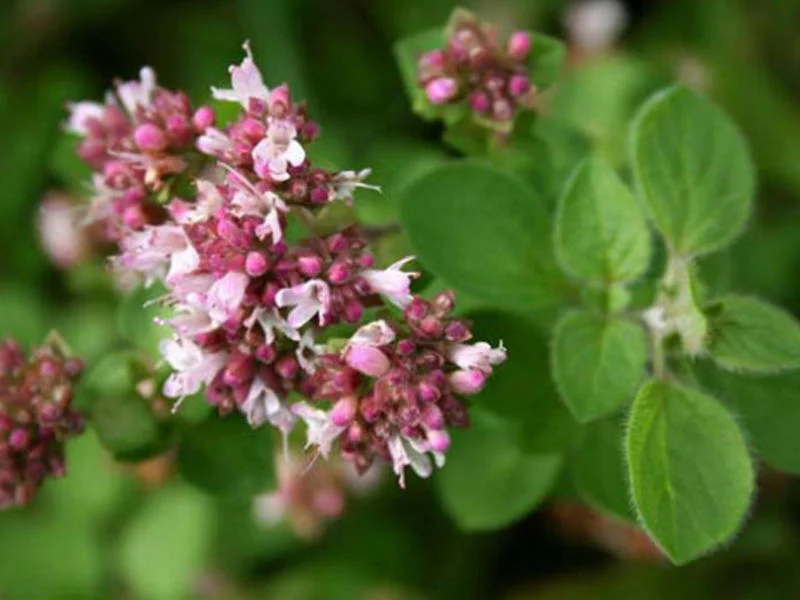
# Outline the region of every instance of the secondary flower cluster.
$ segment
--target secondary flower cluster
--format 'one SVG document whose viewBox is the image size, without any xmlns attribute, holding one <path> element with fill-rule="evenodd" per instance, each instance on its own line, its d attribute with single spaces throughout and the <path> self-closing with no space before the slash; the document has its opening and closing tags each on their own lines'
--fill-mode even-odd
<svg viewBox="0 0 800 600">
<path fill-rule="evenodd" d="M 521 30 L 511 34 L 504 47 L 498 43 L 496 33 L 492 27 L 483 24 L 471 13 L 457 11 L 448 28 L 449 34 L 445 48 L 432 50 L 420 56 L 417 67 L 418 80 L 431 103 L 438 105 L 466 103 L 479 122 L 484 122 L 497 126 L 504 126 L 512 121 L 520 107 L 527 106 L 535 90 L 531 83 L 525 63 L 531 53 L 532 41 L 530 34 Z"/>
<path fill-rule="evenodd" d="M 152 193 L 163 189 L 166 178 L 185 172 L 198 157 L 194 149 L 198 136 L 215 123 L 214 111 L 206 105 L 194 110 L 186 94 L 158 87 L 153 69 L 142 68 L 139 81 L 118 82 L 102 104 L 86 101 L 69 104 L 70 116 L 66 126 L 67 130 L 82 137 L 77 153 L 94 170 L 93 181 L 94 195 L 85 220 L 90 223 L 97 222 L 104 224 L 106 236 L 111 240 L 119 240 L 127 231 L 140 229 L 149 223 L 158 223 L 164 220 L 163 210 L 151 197 Z"/>
<path fill-rule="evenodd" d="M 71 407 L 73 387 L 82 369 L 81 361 L 66 357 L 54 344 L 46 343 L 37 349 L 28 358 L 16 342 L 7 340 L 0 343 L 0 508 L 28 504 L 47 476 L 59 477 L 65 474 L 64 443 L 67 437 L 81 432 L 84 424 L 82 416 Z"/>
<path fill-rule="evenodd" d="M 241 411 L 253 427 L 268 422 L 288 436 L 299 417 L 309 422 L 309 440 L 327 455 L 332 440 L 318 438 L 315 416 L 328 414 L 305 403 L 290 404 L 290 394 L 299 392 L 311 398 L 354 405 L 350 417 L 364 426 L 366 438 L 341 444 L 342 454 L 362 471 L 378 457 L 392 460 L 402 483 L 403 466 L 410 464 L 421 474 L 428 475 L 416 455 L 430 450 L 440 463 L 448 442 L 445 424 L 466 424 L 466 410 L 456 395 L 477 392 L 491 368 L 466 367 L 457 360 L 459 346 L 471 336 L 465 323 L 445 317 L 452 307 L 452 297 L 444 294 L 433 305 L 410 295 L 410 283 L 415 274 L 401 270 L 412 259 L 408 257 L 385 269 L 376 269 L 365 238 L 353 227 L 320 238 L 312 227 L 318 209 L 335 200 L 350 202 L 357 187 L 371 187 L 362 182 L 370 170 L 331 172 L 313 166 L 304 149 L 318 134 L 317 126 L 307 118 L 304 106 L 292 102 L 287 85 L 268 90 L 246 44 L 246 58 L 231 69 L 231 89 L 211 89 L 215 98 L 240 104 L 239 118 L 222 129 L 209 124 L 196 141 L 196 148 L 210 159 L 191 199 L 174 197 L 164 207 L 164 222 L 126 229 L 114 264 L 119 271 L 138 274 L 148 283 L 160 280 L 168 292 L 161 300 L 173 313 L 162 321 L 174 333 L 160 345 L 162 355 L 173 370 L 164 387 L 165 396 L 181 400 L 202 390 L 221 415 Z M 360 341 L 375 325 L 360 329 L 340 358 L 329 354 L 319 341 L 330 336 L 327 329 L 336 324 L 359 325 L 368 309 L 389 312 L 389 304 L 405 310 L 405 323 L 390 326 L 381 320 L 382 338 Z M 392 372 L 370 372 L 378 380 L 371 395 L 374 412 L 360 416 L 361 399 L 355 396 L 360 371 L 351 365 L 359 354 L 373 353 L 385 356 Z M 308 237 L 296 241 L 287 239 L 287 228 L 291 220 L 311 225 Z M 344 364 L 343 376 L 354 384 L 338 390 L 335 371 Z M 404 334 L 398 348 L 388 348 L 395 334 Z M 503 359 L 503 349 L 492 351 L 490 363 Z M 418 402 L 412 390 L 422 390 Z"/>
</svg>

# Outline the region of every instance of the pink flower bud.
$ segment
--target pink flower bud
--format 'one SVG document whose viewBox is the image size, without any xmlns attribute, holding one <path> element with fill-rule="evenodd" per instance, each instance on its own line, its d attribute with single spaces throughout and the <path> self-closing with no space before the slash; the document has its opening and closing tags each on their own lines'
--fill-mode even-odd
<svg viewBox="0 0 800 600">
<path fill-rule="evenodd" d="M 425 426 L 431 429 L 442 429 L 445 425 L 445 418 L 440 408 L 434 404 L 429 404 L 424 409 L 422 413 L 422 421 Z"/>
<path fill-rule="evenodd" d="M 391 365 L 389 360 L 385 354 L 379 349 L 373 346 L 365 345 L 352 345 L 346 352 L 345 360 L 349 366 L 365 375 L 377 378 L 385 374 L 389 369 Z"/>
<path fill-rule="evenodd" d="M 475 394 L 481 391 L 485 384 L 487 376 L 481 371 L 473 369 L 474 370 L 461 370 L 453 372 L 449 377 L 450 384 L 454 391 L 461 394 L 470 395 Z"/>
<path fill-rule="evenodd" d="M 449 447 L 451 442 L 449 434 L 444 430 L 431 430 L 427 432 L 427 437 L 431 450 L 438 452 L 445 452 Z"/>
<path fill-rule="evenodd" d="M 275 366 L 275 370 L 278 374 L 278 375 L 284 379 L 294 379 L 298 374 L 300 367 L 294 355 L 287 355 L 278 360 Z"/>
<path fill-rule="evenodd" d="M 314 495 L 312 501 L 313 507 L 322 515 L 329 518 L 335 518 L 340 516 L 344 512 L 345 500 L 344 495 L 341 490 L 333 487 L 329 487 L 318 491 Z"/>
<path fill-rule="evenodd" d="M 260 252 L 253 251 L 247 254 L 245 265 L 245 272 L 252 277 L 257 277 L 263 275 L 269 268 L 269 260 Z"/>
<path fill-rule="evenodd" d="M 322 186 L 315 186 L 311 191 L 310 197 L 312 202 L 319 204 L 323 204 L 329 201 L 330 194 L 328 189 Z"/>
<path fill-rule="evenodd" d="M 322 271 L 322 259 L 318 256 L 307 255 L 303 256 L 300 256 L 297 260 L 299 270 L 304 275 L 308 277 L 315 277 Z"/>
<path fill-rule="evenodd" d="M 15 449 L 20 450 L 26 447 L 29 441 L 29 436 L 26 430 L 21 428 L 17 428 L 19 429 L 14 429 L 9 437 L 9 444 Z"/>
<path fill-rule="evenodd" d="M 515 60 L 521 61 L 526 59 L 529 55 L 531 50 L 532 44 L 531 36 L 527 32 L 521 31 L 513 32 L 509 38 L 507 48 L 508 55 Z"/>
<path fill-rule="evenodd" d="M 475 112 L 480 113 L 484 113 L 488 111 L 490 107 L 490 100 L 488 96 L 485 92 L 479 90 L 472 93 L 470 97 L 470 108 Z"/>
<path fill-rule="evenodd" d="M 338 284 L 344 283 L 350 277 L 350 270 L 347 265 L 341 262 L 334 262 L 328 270 L 328 278 L 331 283 Z"/>
<path fill-rule="evenodd" d="M 336 402 L 331 411 L 330 416 L 331 422 L 338 427 L 346 427 L 354 418 L 358 409 L 358 397 L 350 395 L 342 398 Z"/>
<path fill-rule="evenodd" d="M 141 150 L 148 151 L 156 151 L 163 150 L 168 143 L 163 131 L 157 125 L 146 123 L 137 127 L 134 133 L 134 141 Z"/>
<path fill-rule="evenodd" d="M 458 84 L 453 78 L 445 77 L 441 77 L 433 80 L 426 85 L 425 89 L 427 96 L 431 103 L 439 105 L 444 104 L 453 98 L 456 94 L 458 90 Z"/>
<path fill-rule="evenodd" d="M 212 127 L 215 123 L 216 117 L 214 110 L 208 106 L 200 106 L 195 112 L 192 118 L 193 125 L 198 132 L 204 132 L 208 127 Z"/>
<path fill-rule="evenodd" d="M 446 62 L 446 55 L 442 50 L 438 49 L 427 52 L 421 55 L 418 62 L 418 68 L 423 69 L 438 70 L 443 68 Z"/>
<path fill-rule="evenodd" d="M 145 215 L 141 206 L 137 204 L 137 205 L 130 206 L 125 209 L 122 217 L 124 225 L 132 230 L 141 229 L 146 224 L 147 220 Z"/>
<path fill-rule="evenodd" d="M 511 77 L 508 86 L 509 93 L 512 97 L 517 98 L 524 96 L 530 91 L 531 87 L 529 78 L 523 74 L 516 74 Z"/>
</svg>

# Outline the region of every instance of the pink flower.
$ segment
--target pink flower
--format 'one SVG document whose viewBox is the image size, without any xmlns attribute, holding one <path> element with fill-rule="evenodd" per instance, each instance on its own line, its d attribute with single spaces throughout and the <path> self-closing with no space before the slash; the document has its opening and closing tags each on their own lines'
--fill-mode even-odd
<svg viewBox="0 0 800 600">
<path fill-rule="evenodd" d="M 291 122 L 284 120 L 278 120 L 271 123 L 267 131 L 266 137 L 260 141 L 252 151 L 252 155 L 254 162 L 254 169 L 261 178 L 269 178 L 274 181 L 279 182 L 288 180 L 290 176 L 287 170 L 290 165 L 294 167 L 300 166 L 305 160 L 305 151 L 296 139 L 297 133 L 296 129 Z"/>
<path fill-rule="evenodd" d="M 488 374 L 492 373 L 492 366 L 501 363 L 506 360 L 506 351 L 501 341 L 498 347 L 493 349 L 487 342 L 479 342 L 474 344 L 452 344 L 447 354 L 447 358 L 461 369 L 476 369 Z"/>
<path fill-rule="evenodd" d="M 444 104 L 453 98 L 458 91 L 458 84 L 455 79 L 448 77 L 439 77 L 429 82 L 425 87 L 426 94 L 431 103 L 439 105 Z"/>
<path fill-rule="evenodd" d="M 245 293 L 250 280 L 246 274 L 238 272 L 229 272 L 213 284 L 209 290 L 205 303 L 210 317 L 215 324 L 221 324 L 237 316 L 238 310 L 244 299 Z"/>
<path fill-rule="evenodd" d="M 257 322 L 261 327 L 264 333 L 266 344 L 270 345 L 276 340 L 276 330 L 284 335 L 288 338 L 295 341 L 300 341 L 300 334 L 293 328 L 289 326 L 276 309 L 265 309 L 258 306 L 244 323 L 246 327 L 251 327 Z"/>
<path fill-rule="evenodd" d="M 360 274 L 367 282 L 374 292 L 384 295 L 394 304 L 402 309 L 411 301 L 410 284 L 411 279 L 417 276 L 417 274 L 404 272 L 400 270 L 404 265 L 414 260 L 415 257 L 411 256 L 402 259 L 396 262 L 386 269 L 382 270 L 370 269 L 365 270 Z"/>
<path fill-rule="evenodd" d="M 394 330 L 387 324 L 385 320 L 377 320 L 361 327 L 350 338 L 348 345 L 368 345 L 377 347 L 381 346 L 385 346 L 393 342 L 396 336 Z"/>
<path fill-rule="evenodd" d="M 176 398 L 184 397 L 198 392 L 203 385 L 208 385 L 224 366 L 227 358 L 225 353 L 208 353 L 189 340 L 184 338 L 162 340 L 159 349 L 164 358 L 174 370 L 167 380 L 164 385 L 164 393 L 167 397 Z"/>
<path fill-rule="evenodd" d="M 391 364 L 387 356 L 382 351 L 375 347 L 368 345 L 355 344 L 349 346 L 345 353 L 345 361 L 349 366 L 365 375 L 376 378 L 380 377 L 386 373 L 390 368 Z"/>
<path fill-rule="evenodd" d="M 124 268 L 144 274 L 148 284 L 154 280 L 166 277 L 169 281 L 192 272 L 199 265 L 199 256 L 189 241 L 183 229 L 175 225 L 161 225 L 147 228 L 139 232 L 131 232 L 120 241 L 122 253 L 116 262 Z"/>
<path fill-rule="evenodd" d="M 83 261 L 88 255 L 90 251 L 90 244 L 85 230 L 77 223 L 75 206 L 66 197 L 59 194 L 51 194 L 46 197 L 39 210 L 38 217 L 38 229 L 41 242 L 46 252 L 56 265 L 62 268 L 70 268 Z"/>
<path fill-rule="evenodd" d="M 301 284 L 280 290 L 275 297 L 275 304 L 281 308 L 289 306 L 294 307 L 290 312 L 287 318 L 288 325 L 297 330 L 311 320 L 317 314 L 320 325 L 324 324 L 326 316 L 330 311 L 331 298 L 330 289 L 324 281 L 317 279 L 313 279 Z"/>
<path fill-rule="evenodd" d="M 231 200 L 232 213 L 237 216 L 256 216 L 264 220 L 256 229 L 256 235 L 263 240 L 267 234 L 271 235 L 273 244 L 281 241 L 283 237 L 279 212 L 288 212 L 288 207 L 281 197 L 270 191 L 260 192 L 242 175 L 237 171 L 231 170 L 230 182 L 236 189 Z"/>
<path fill-rule="evenodd" d="M 105 114 L 105 106 L 98 103 L 84 101 L 82 102 L 72 103 L 68 105 L 70 115 L 65 127 L 70 132 L 82 136 L 86 136 L 89 132 L 88 126 L 92 120 L 102 124 Z"/>
<path fill-rule="evenodd" d="M 328 458 L 333 444 L 346 428 L 343 426 L 339 426 L 334 424 L 329 413 L 327 413 L 320 409 L 314 408 L 306 402 L 300 402 L 292 405 L 292 412 L 303 420 L 307 427 L 307 439 L 306 448 L 312 447 L 316 447 L 323 458 Z"/>
<path fill-rule="evenodd" d="M 140 81 L 130 81 L 119 84 L 116 89 L 117 95 L 128 113 L 134 116 L 138 107 L 147 108 L 151 106 L 153 94 L 156 88 L 156 78 L 155 73 L 151 67 L 143 67 L 140 72 Z"/>
<path fill-rule="evenodd" d="M 222 89 L 211 87 L 213 97 L 218 100 L 240 103 L 245 110 L 250 110 L 252 100 L 263 103 L 265 107 L 269 99 L 269 91 L 263 81 L 262 75 L 254 62 L 249 42 L 245 42 L 243 46 L 246 56 L 240 65 L 230 67 L 232 89 Z"/>
</svg>

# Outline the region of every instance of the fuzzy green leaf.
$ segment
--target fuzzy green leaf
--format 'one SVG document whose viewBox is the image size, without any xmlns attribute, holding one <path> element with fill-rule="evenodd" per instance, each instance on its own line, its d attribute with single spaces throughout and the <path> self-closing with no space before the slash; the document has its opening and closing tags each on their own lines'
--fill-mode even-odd
<svg viewBox="0 0 800 600">
<path fill-rule="evenodd" d="M 633 279 L 643 274 L 648 266 L 651 246 L 649 233 L 643 213 L 626 186 L 607 163 L 596 159 L 585 161 L 576 169 L 560 200 L 556 219 L 555 232 L 556 253 L 563 267 L 576 277 L 609 284 Z"/>
<path fill-rule="evenodd" d="M 550 221 L 545 205 L 535 191 L 517 178 L 475 161 L 466 161 L 433 168 L 409 184 L 401 194 L 401 219 L 412 245 L 422 263 L 443 280 L 477 298 L 496 305 L 533 310 L 553 305 L 558 301 L 564 281 L 553 257 Z"/>
<path fill-rule="evenodd" d="M 733 418 L 715 398 L 677 384 L 653 379 L 642 387 L 633 405 L 626 440 L 626 448 L 630 482 L 634 501 L 642 522 L 652 537 L 676 564 L 686 563 L 730 540 L 743 522 L 752 499 L 754 488 L 754 470 L 743 436 Z"/>
<path fill-rule="evenodd" d="M 268 426 L 253 430 L 239 414 L 222 417 L 214 414 L 205 421 L 189 429 L 183 437 L 178 456 L 178 463 L 181 473 L 187 481 L 210 494 L 230 498 L 247 498 L 270 489 L 275 486 L 274 463 L 274 444 Z"/>
<path fill-rule="evenodd" d="M 767 303 L 751 298 L 736 296 L 727 296 L 707 310 L 711 332 L 710 355 L 717 363 L 729 370 L 759 373 L 771 373 L 783 370 L 800 368 L 800 323 L 788 313 Z"/>
<path fill-rule="evenodd" d="M 588 422 L 609 414 L 633 397 L 644 376 L 647 357 L 646 337 L 642 328 L 630 321 L 606 318 L 586 312 L 577 312 L 564 317 L 555 328 L 552 349 L 552 370 L 554 379 L 565 403 L 579 421 Z"/>
<path fill-rule="evenodd" d="M 640 192 L 657 227 L 676 253 L 691 255 L 710 252 L 726 246 L 741 233 L 750 214 L 755 185 L 754 170 L 745 140 L 737 128 L 722 111 L 697 93 L 681 87 L 675 87 L 658 93 L 649 99 L 639 111 L 632 128 L 632 153 L 634 170 Z"/>
<path fill-rule="evenodd" d="M 446 467 L 436 474 L 437 489 L 444 507 L 462 529 L 473 531 L 499 529 L 519 519 L 536 507 L 555 483 L 562 461 L 559 454 L 526 454 L 521 450 L 516 429 L 504 420 L 476 409 L 472 415 L 473 421 L 469 431 L 454 431 L 452 446 L 448 453 Z"/>
</svg>

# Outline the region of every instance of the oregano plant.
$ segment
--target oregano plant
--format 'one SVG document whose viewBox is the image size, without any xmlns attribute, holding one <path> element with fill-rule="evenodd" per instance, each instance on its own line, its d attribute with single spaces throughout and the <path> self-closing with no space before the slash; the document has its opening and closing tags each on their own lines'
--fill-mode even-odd
<svg viewBox="0 0 800 600">
<path fill-rule="evenodd" d="M 85 235 L 82 252 L 106 263 L 96 285 L 117 301 L 115 342 L 89 360 L 78 359 L 56 333 L 29 353 L 12 340 L 0 344 L 0 508 L 30 504 L 47 477 L 67 474 L 64 445 L 88 426 L 115 461 L 136 464 L 165 457 L 185 485 L 266 521 L 289 515 L 299 536 L 311 537 L 344 510 L 343 489 L 366 490 L 387 469 L 400 487 L 429 487 L 456 526 L 469 532 L 507 528 L 554 498 L 574 497 L 615 522 L 641 530 L 667 559 L 681 566 L 731 543 L 753 509 L 760 462 L 785 472 L 800 472 L 800 446 L 795 439 L 800 383 L 800 324 L 792 313 L 743 289 L 726 289 L 706 273 L 713 260 L 727 257 L 750 223 L 756 200 L 756 172 L 746 136 L 710 96 L 681 84 L 653 90 L 623 123 L 612 119 L 621 148 L 591 139 L 571 113 L 578 91 L 569 77 L 565 44 L 537 31 L 505 30 L 462 8 L 446 24 L 397 40 L 393 53 L 410 109 L 437 134 L 438 147 L 393 146 L 404 164 L 381 195 L 381 173 L 325 161 L 313 106 L 292 96 L 292 82 L 268 86 L 247 41 L 243 59 L 220 76 L 201 103 L 161 84 L 149 66 L 133 81 L 116 81 L 104 100 L 71 102 L 64 125 L 89 188 L 74 226 Z M 136 557 L 140 541 L 135 537 L 122 548 Z M 189 510 L 206 513 L 204 501 L 192 497 Z M 619 63 L 601 74 L 628 72 Z M 411 484 L 410 471 L 429 482 Z"/>
</svg>

